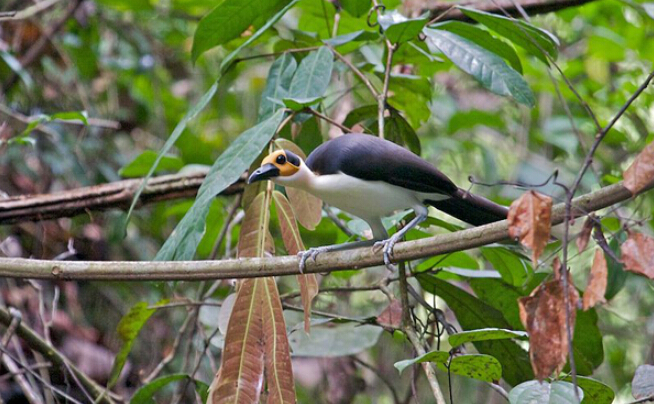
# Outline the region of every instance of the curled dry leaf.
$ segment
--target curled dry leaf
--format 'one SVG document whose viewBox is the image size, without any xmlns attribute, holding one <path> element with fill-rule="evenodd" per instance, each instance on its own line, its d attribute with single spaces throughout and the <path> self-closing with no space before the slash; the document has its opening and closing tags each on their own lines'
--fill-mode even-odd
<svg viewBox="0 0 654 404">
<path fill-rule="evenodd" d="M 322 201 L 318 198 L 304 191 L 290 187 L 286 187 L 286 193 L 295 213 L 296 220 L 304 227 L 309 230 L 314 230 L 321 220 L 322 216 Z M 305 154 L 297 145 L 290 141 L 285 139 L 279 139 L 275 141 L 278 148 L 289 150 L 296 154 L 304 160 L 306 160 Z"/>
<path fill-rule="evenodd" d="M 604 297 L 607 285 L 608 267 L 603 251 L 600 249 L 596 249 L 587 286 L 584 293 L 583 300 L 583 310 L 587 310 L 599 303 L 604 303 L 605 301 Z"/>
<path fill-rule="evenodd" d="M 402 305 L 400 301 L 394 298 L 389 304 L 376 319 L 377 323 L 382 326 L 387 327 L 396 328 L 400 328 L 402 321 Z"/>
<path fill-rule="evenodd" d="M 650 142 L 645 148 L 636 158 L 624 173 L 624 187 L 628 189 L 632 194 L 636 194 L 642 190 L 654 180 L 654 142 Z"/>
<path fill-rule="evenodd" d="M 624 265 L 624 269 L 642 275 L 654 280 L 654 239 L 643 234 L 634 232 L 629 234 L 629 236 L 625 243 L 622 244 L 621 249 L 622 261 Z"/>
<path fill-rule="evenodd" d="M 577 248 L 580 253 L 584 251 L 588 244 L 591 234 L 591 232 L 595 224 L 596 219 L 594 214 L 590 214 L 586 219 L 580 232 L 576 240 L 576 244 Z"/>
<path fill-rule="evenodd" d="M 520 318 L 529 335 L 530 343 L 530 358 L 535 376 L 538 380 L 542 380 L 550 376 L 554 372 L 558 373 L 565 365 L 569 349 L 566 326 L 566 314 L 562 282 L 558 280 L 553 280 L 539 286 L 527 297 L 523 297 L 519 299 Z M 570 326 L 574 328 L 575 317 L 578 294 L 573 285 L 569 282 Z"/>
<path fill-rule="evenodd" d="M 551 224 L 551 217 L 552 199 L 545 195 L 532 191 L 528 191 L 511 204 L 508 215 L 509 231 L 510 236 L 515 239 L 519 239 L 522 244 L 532 250 L 532 259 L 535 266 L 538 258 L 542 253 L 550 238 Z"/>
<path fill-rule="evenodd" d="M 273 191 L 273 198 L 277 210 L 277 214 L 284 244 L 289 254 L 294 255 L 305 249 L 296 221 L 294 212 L 289 202 L 283 194 L 277 191 Z M 318 283 L 315 274 L 297 275 L 304 312 L 304 329 L 308 334 L 310 330 L 310 318 L 312 301 L 318 293 Z"/>
</svg>

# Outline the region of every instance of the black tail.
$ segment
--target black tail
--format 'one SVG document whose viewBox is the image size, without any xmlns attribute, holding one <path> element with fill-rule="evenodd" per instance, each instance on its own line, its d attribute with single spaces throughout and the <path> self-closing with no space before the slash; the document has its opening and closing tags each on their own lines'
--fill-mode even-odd
<svg viewBox="0 0 654 404">
<path fill-rule="evenodd" d="M 446 213 L 456 218 L 473 225 L 478 226 L 506 219 L 508 214 L 508 208 L 495 203 L 485 198 L 474 195 L 462 189 L 459 189 L 451 198 L 438 201 L 427 200 L 425 202 Z"/>
</svg>

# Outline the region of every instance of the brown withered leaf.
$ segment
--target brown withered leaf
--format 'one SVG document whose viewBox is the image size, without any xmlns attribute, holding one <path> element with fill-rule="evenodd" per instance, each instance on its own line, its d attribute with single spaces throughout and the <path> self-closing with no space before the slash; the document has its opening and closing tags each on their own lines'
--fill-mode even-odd
<svg viewBox="0 0 654 404">
<path fill-rule="evenodd" d="M 265 279 L 258 279 L 247 279 L 243 281 L 239 289 L 229 322 L 228 331 L 226 335 L 220 370 L 210 386 L 207 404 L 238 403 L 258 403 L 263 385 L 264 369 L 264 334 L 262 297 L 265 293 Z"/>
<path fill-rule="evenodd" d="M 636 158 L 624 173 L 624 180 L 623 184 L 632 194 L 636 194 L 649 184 L 654 180 L 654 142 L 650 142 L 645 148 Z"/>
<path fill-rule="evenodd" d="M 557 257 L 555 257 L 552 263 L 554 278 L 558 280 L 559 279 L 561 278 L 561 270 L 562 266 L 559 258 Z"/>
<path fill-rule="evenodd" d="M 596 222 L 595 215 L 591 213 L 586 219 L 578 236 L 576 240 L 576 245 L 579 253 L 583 252 L 586 248 L 588 244 L 591 234 L 593 228 Z"/>
<path fill-rule="evenodd" d="M 622 261 L 624 265 L 624 269 L 642 275 L 654 280 L 654 239 L 643 234 L 634 232 L 629 234 L 628 239 L 622 244 L 621 249 Z"/>
<path fill-rule="evenodd" d="M 596 249 L 587 286 L 584 292 L 582 303 L 583 310 L 587 310 L 599 303 L 600 304 L 605 302 L 604 297 L 607 285 L 608 267 L 603 251 L 600 249 Z"/>
<path fill-rule="evenodd" d="M 551 224 L 551 217 L 552 199 L 545 195 L 532 191 L 528 191 L 511 204 L 508 215 L 509 231 L 510 236 L 515 239 L 519 239 L 522 244 L 532 250 L 532 261 L 536 266 L 538 258 L 542 253 L 550 238 Z"/>
<path fill-rule="evenodd" d="M 290 350 L 280 297 L 274 278 L 264 278 L 263 310 L 264 351 L 266 375 L 268 390 L 267 403 L 296 403 L 293 373 L 291 363 Z"/>
<path fill-rule="evenodd" d="M 259 181 L 252 184 L 247 184 L 244 189 L 242 198 L 241 199 L 241 206 L 244 210 L 248 209 L 250 205 L 257 195 L 266 190 L 267 185 L 267 181 Z M 255 160 L 250 166 L 248 170 L 248 176 L 252 173 L 258 168 L 259 168 L 263 159 L 268 153 L 268 149 L 264 148 L 262 152 Z"/>
<path fill-rule="evenodd" d="M 322 216 L 322 201 L 318 198 L 300 189 L 290 187 L 286 187 L 286 193 L 295 213 L 297 221 L 305 228 L 309 230 L 314 230 L 321 220 Z M 276 146 L 282 149 L 289 150 L 297 155 L 304 160 L 306 160 L 306 155 L 299 146 L 287 139 L 279 139 L 275 141 Z"/>
<path fill-rule="evenodd" d="M 277 191 L 273 191 L 273 198 L 277 210 L 277 214 L 284 244 L 289 254 L 295 255 L 300 251 L 306 250 L 298 228 L 293 210 L 289 202 L 283 194 Z M 310 318 L 312 302 L 318 293 L 319 289 L 317 279 L 315 274 L 309 274 L 305 275 L 298 275 L 297 280 L 300 287 L 300 291 L 304 312 L 304 329 L 308 334 L 310 330 Z"/>
<path fill-rule="evenodd" d="M 272 237 L 269 231 L 269 198 L 266 192 L 261 192 L 255 197 L 246 211 L 241 227 L 238 243 L 238 258 L 249 257 L 263 257 L 267 254 L 273 255 L 274 251 L 274 245 Z"/>
<path fill-rule="evenodd" d="M 565 365 L 569 349 L 567 337 L 566 322 L 566 315 L 562 282 L 558 280 L 553 280 L 539 286 L 527 297 L 523 297 L 518 300 L 521 320 L 529 334 L 530 346 L 529 352 L 533 370 L 536 378 L 542 380 L 548 377 L 554 372 L 558 373 Z M 571 329 L 573 328 L 576 314 L 575 308 L 578 300 L 578 294 L 570 282 L 569 293 Z"/>
<path fill-rule="evenodd" d="M 402 305 L 400 301 L 394 298 L 385 309 L 379 315 L 376 319 L 377 323 L 382 326 L 387 327 L 396 328 L 400 328 L 402 321 Z"/>
</svg>

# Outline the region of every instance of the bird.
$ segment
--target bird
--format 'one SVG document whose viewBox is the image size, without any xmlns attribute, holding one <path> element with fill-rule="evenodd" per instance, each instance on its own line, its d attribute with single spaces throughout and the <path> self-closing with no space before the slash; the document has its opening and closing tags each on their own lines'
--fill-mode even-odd
<svg viewBox="0 0 654 404">
<path fill-rule="evenodd" d="M 300 252 L 300 272 L 304 271 L 307 259 L 311 258 L 315 261 L 317 255 L 324 252 L 374 245 L 383 249 L 384 261 L 387 267 L 392 268 L 392 259 L 394 245 L 410 230 L 428 218 L 428 205 L 474 226 L 478 226 L 506 219 L 508 214 L 508 208 L 460 188 L 449 178 L 426 160 L 397 144 L 373 135 L 358 133 L 349 133 L 334 138 L 323 143 L 311 152 L 305 161 L 291 150 L 276 150 L 263 159 L 261 165 L 248 178 L 248 184 L 264 180 L 271 180 L 278 185 L 294 187 L 305 191 L 319 198 L 326 203 L 365 221 L 372 231 L 373 239 L 330 246 L 316 247 Z M 381 220 L 399 210 L 413 209 L 416 217 L 390 238 Z"/>
</svg>

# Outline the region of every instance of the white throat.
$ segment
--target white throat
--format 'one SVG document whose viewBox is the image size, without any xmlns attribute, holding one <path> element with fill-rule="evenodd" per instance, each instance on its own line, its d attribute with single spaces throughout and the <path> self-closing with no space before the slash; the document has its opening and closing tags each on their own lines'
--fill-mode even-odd
<svg viewBox="0 0 654 404">
<path fill-rule="evenodd" d="M 289 176 L 281 176 L 273 178 L 273 182 L 284 186 L 288 186 L 301 189 L 311 193 L 316 190 L 314 188 L 317 175 L 312 172 L 306 165 L 304 161 L 300 160 L 300 167 L 298 171 L 294 174 Z"/>
</svg>

